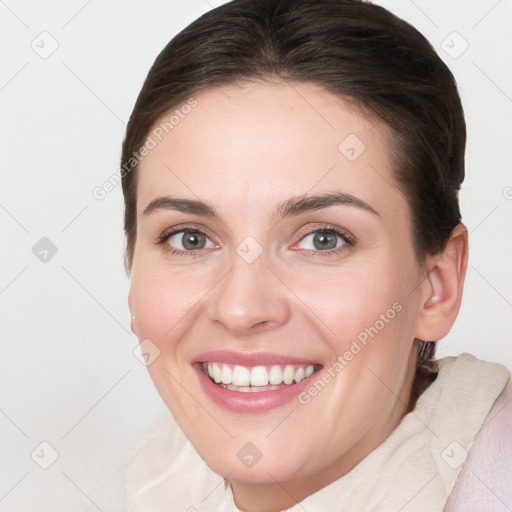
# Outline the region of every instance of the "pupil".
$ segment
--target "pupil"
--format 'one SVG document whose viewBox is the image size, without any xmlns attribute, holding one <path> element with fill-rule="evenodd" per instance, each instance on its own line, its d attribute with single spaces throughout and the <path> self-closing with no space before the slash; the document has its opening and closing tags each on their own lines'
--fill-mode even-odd
<svg viewBox="0 0 512 512">
<path fill-rule="evenodd" d="M 336 247 L 336 238 L 334 234 L 330 233 L 324 233 L 320 233 L 316 234 L 314 238 L 314 242 L 315 248 L 326 249 L 332 249 Z M 318 241 L 318 246 L 317 244 Z"/>
<path fill-rule="evenodd" d="M 183 238 L 183 246 L 187 249 L 193 249 L 204 248 L 204 235 L 200 233 L 196 232 L 185 232 Z M 203 237 L 202 244 L 201 241 L 201 237 Z"/>
</svg>

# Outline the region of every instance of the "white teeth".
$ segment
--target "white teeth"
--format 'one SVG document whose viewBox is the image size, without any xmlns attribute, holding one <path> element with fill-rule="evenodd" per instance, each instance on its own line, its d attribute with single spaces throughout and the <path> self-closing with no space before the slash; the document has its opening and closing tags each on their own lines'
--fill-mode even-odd
<svg viewBox="0 0 512 512">
<path fill-rule="evenodd" d="M 232 372 L 231 368 L 227 365 L 223 365 L 222 369 L 221 378 L 221 382 L 224 384 L 231 384 L 232 382 Z"/>
<path fill-rule="evenodd" d="M 292 384 L 294 379 L 294 375 L 295 371 L 293 366 L 287 365 L 283 373 L 283 382 L 288 385 Z"/>
<path fill-rule="evenodd" d="M 251 383 L 250 381 L 251 386 L 267 386 L 269 383 L 269 374 L 264 366 L 257 366 L 252 369 L 251 374 Z"/>
<path fill-rule="evenodd" d="M 245 367 L 238 365 L 234 367 L 232 377 L 232 384 L 239 387 L 250 386 L 251 378 L 249 370 Z"/>
<path fill-rule="evenodd" d="M 203 364 L 204 371 L 217 383 L 228 389 L 235 391 L 250 392 L 278 389 L 282 385 L 291 385 L 311 376 L 314 372 L 314 366 L 310 365 L 306 367 L 296 367 L 293 365 L 287 365 L 283 367 L 276 365 L 270 367 L 270 371 L 264 366 L 256 366 L 251 369 L 240 365 L 236 365 L 232 367 L 226 364 L 211 362 Z"/>
<path fill-rule="evenodd" d="M 222 380 L 222 373 L 220 368 L 218 364 L 214 363 L 212 364 L 213 368 L 213 376 L 211 372 L 210 375 L 214 380 L 216 383 L 220 383 Z"/>
<path fill-rule="evenodd" d="M 276 365 L 271 367 L 271 369 L 269 373 L 269 378 L 268 380 L 269 384 L 273 385 L 277 385 L 282 383 L 283 381 L 283 373 L 280 367 Z"/>
</svg>

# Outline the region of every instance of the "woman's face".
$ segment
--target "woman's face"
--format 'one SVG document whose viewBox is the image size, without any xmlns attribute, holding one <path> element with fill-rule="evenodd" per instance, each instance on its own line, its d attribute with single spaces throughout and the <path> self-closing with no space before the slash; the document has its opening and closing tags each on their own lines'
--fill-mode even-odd
<svg viewBox="0 0 512 512">
<path fill-rule="evenodd" d="M 389 131 L 383 123 L 365 116 L 351 104 L 311 84 L 255 83 L 207 90 L 197 95 L 192 108 L 179 109 L 173 124 L 152 132 L 156 145 L 143 160 L 138 171 L 137 228 L 129 303 L 135 318 L 132 328 L 150 354 L 148 369 L 157 388 L 181 428 L 211 468 L 233 481 L 247 483 L 297 482 L 304 479 L 308 486 L 323 486 L 348 471 L 388 436 L 403 416 L 408 403 L 415 362 L 412 343 L 419 323 L 422 273 L 415 259 L 411 236 L 411 217 L 408 204 L 392 175 Z"/>
</svg>

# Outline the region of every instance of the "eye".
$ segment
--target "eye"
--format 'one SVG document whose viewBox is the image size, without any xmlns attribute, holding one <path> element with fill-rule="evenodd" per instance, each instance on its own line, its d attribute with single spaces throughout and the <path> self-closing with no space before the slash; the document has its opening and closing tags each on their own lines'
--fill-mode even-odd
<svg viewBox="0 0 512 512">
<path fill-rule="evenodd" d="M 188 227 L 179 229 L 175 229 L 164 232 L 157 240 L 157 244 L 164 246 L 165 251 L 169 251 L 173 254 L 188 255 L 194 255 L 198 251 L 204 249 L 215 248 L 216 246 L 208 237 L 204 232 L 196 228 Z"/>
<path fill-rule="evenodd" d="M 203 231 L 193 226 L 186 226 L 181 228 L 173 228 L 166 231 L 158 237 L 156 244 L 162 246 L 165 251 L 178 256 L 192 256 L 197 254 L 204 249 L 212 249 L 217 247 Z M 335 255 L 341 251 L 355 245 L 355 238 L 344 230 L 330 225 L 321 225 L 303 235 L 297 244 L 298 248 L 315 253 L 321 253 L 326 256 Z"/>
<path fill-rule="evenodd" d="M 355 246 L 355 240 L 347 233 L 341 229 L 330 226 L 321 226 L 303 236 L 297 245 L 302 244 L 299 248 L 305 250 L 330 254 L 335 253 L 339 253 L 339 251 L 344 249 L 348 246 Z"/>
</svg>

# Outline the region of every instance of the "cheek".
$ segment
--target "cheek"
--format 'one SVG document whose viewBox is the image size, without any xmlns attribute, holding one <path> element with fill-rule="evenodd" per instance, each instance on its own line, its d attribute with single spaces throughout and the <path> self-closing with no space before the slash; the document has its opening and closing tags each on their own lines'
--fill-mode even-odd
<svg viewBox="0 0 512 512">
<path fill-rule="evenodd" d="M 336 394 L 345 397 L 347 408 L 352 412 L 354 421 L 365 420 L 373 422 L 377 411 L 382 414 L 386 414 L 390 405 L 390 390 L 394 390 L 397 394 L 405 379 L 414 338 L 414 329 L 419 307 L 419 297 L 417 293 L 411 293 L 418 278 L 417 270 L 414 264 L 397 261 L 387 265 L 383 264 L 365 274 L 345 276 L 344 286 L 340 286 L 325 303 L 324 312 L 330 315 L 327 321 L 335 333 L 330 339 L 331 348 L 336 354 L 340 365 L 336 373 L 340 378 L 335 379 Z"/>
<path fill-rule="evenodd" d="M 133 276 L 132 280 L 131 291 L 134 312 L 136 316 L 136 328 L 139 339 L 149 338 L 163 351 L 168 351 L 174 348 L 174 340 L 178 340 L 189 327 L 190 317 L 193 313 L 194 307 L 206 293 L 210 287 L 208 277 L 196 272 L 187 271 L 185 276 L 183 271 L 160 269 L 153 271 L 148 269 Z"/>
<path fill-rule="evenodd" d="M 412 328 L 410 320 L 414 308 L 410 303 L 414 297 L 409 295 L 408 283 L 413 282 L 415 273 L 413 266 L 409 264 L 409 269 L 398 263 L 381 259 L 379 263 L 373 262 L 348 269 L 342 269 L 336 272 L 321 272 L 310 278 L 305 277 L 307 273 L 294 279 L 296 293 L 317 317 L 315 321 L 318 325 L 322 326 L 331 347 L 337 355 L 343 354 L 351 345 L 354 340 L 358 340 L 362 345 L 378 336 L 382 338 L 390 338 L 391 343 L 399 342 L 402 337 L 396 334 Z"/>
<path fill-rule="evenodd" d="M 209 284 L 205 277 L 190 271 L 178 271 L 160 267 L 155 268 L 148 265 L 141 269 L 134 269 L 132 275 L 131 294 L 135 320 L 135 330 L 141 343 L 153 343 L 158 349 L 152 348 L 156 356 L 147 369 L 160 395 L 177 420 L 184 422 L 188 416 L 195 417 L 202 415 L 201 410 L 189 410 L 194 404 L 184 392 L 180 384 L 190 377 L 190 368 L 182 350 L 182 341 L 193 328 L 195 311 L 194 307 L 207 292 Z"/>
</svg>

